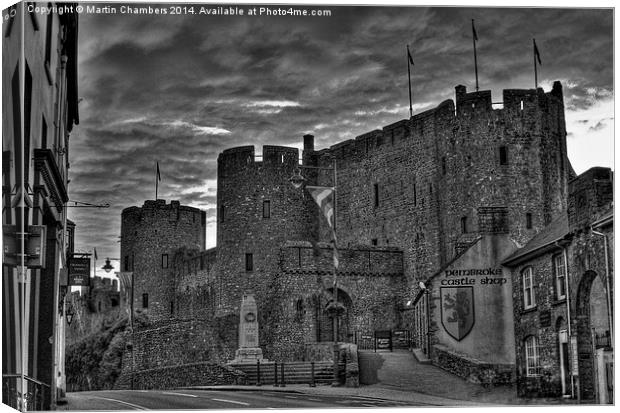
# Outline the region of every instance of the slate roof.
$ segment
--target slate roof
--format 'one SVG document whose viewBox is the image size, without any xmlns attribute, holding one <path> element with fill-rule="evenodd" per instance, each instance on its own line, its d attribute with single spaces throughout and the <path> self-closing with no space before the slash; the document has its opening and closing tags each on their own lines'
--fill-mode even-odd
<svg viewBox="0 0 620 413">
<path fill-rule="evenodd" d="M 529 255 L 537 255 L 538 252 L 542 253 L 545 247 L 554 245 L 553 244 L 557 241 L 564 239 L 569 233 L 568 218 L 567 214 L 562 214 L 562 216 L 555 220 L 536 235 L 523 247 L 514 252 L 513 254 L 504 260 L 502 264 L 509 266 L 516 263 L 522 259 Z"/>
</svg>

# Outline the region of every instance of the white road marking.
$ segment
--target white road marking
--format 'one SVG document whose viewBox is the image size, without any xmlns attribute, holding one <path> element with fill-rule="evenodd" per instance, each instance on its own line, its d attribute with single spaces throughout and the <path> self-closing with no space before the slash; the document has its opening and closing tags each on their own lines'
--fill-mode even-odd
<svg viewBox="0 0 620 413">
<path fill-rule="evenodd" d="M 294 396 L 284 396 L 285 398 L 294 399 L 298 399 L 298 397 Z"/>
<path fill-rule="evenodd" d="M 195 395 L 182 393 L 170 392 L 162 392 L 162 394 L 173 395 L 175 395 L 189 397 L 197 398 L 199 396 Z"/>
<path fill-rule="evenodd" d="M 150 410 L 150 409 L 145 407 L 134 404 L 127 402 L 115 399 L 102 397 L 93 396 L 93 398 L 101 399 L 115 402 L 123 404 L 135 408 L 133 409 L 142 410 Z"/>
<path fill-rule="evenodd" d="M 306 400 L 319 402 L 322 400 L 313 398 L 308 398 Z"/>
<path fill-rule="evenodd" d="M 217 401 L 231 403 L 246 406 L 250 406 L 250 404 L 248 403 L 238 401 L 223 399 L 218 399 L 214 398 L 210 400 Z"/>
</svg>

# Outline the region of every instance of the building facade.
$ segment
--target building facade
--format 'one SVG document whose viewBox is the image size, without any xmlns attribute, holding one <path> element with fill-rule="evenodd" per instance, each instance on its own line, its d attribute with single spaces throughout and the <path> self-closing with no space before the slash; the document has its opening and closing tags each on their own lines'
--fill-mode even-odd
<svg viewBox="0 0 620 413">
<path fill-rule="evenodd" d="M 504 264 L 511 269 L 513 282 L 516 364 L 518 394 L 524 397 L 571 397 L 602 404 L 613 403 L 613 245 L 613 178 L 609 168 L 592 168 L 569 182 L 568 211 L 506 260 Z"/>
<path fill-rule="evenodd" d="M 57 5 L 68 9 L 66 13 L 51 13 L 45 17 L 27 11 L 27 3 L 19 3 L 3 12 L 3 50 L 3 183 L 3 233 L 5 249 L 3 259 L 3 335 L 3 402 L 15 407 L 40 408 L 54 408 L 57 396 L 63 394 L 64 372 L 62 357 L 64 350 L 64 319 L 62 310 L 66 288 L 66 254 L 72 243 L 68 238 L 71 228 L 67 223 L 65 204 L 68 200 L 69 138 L 73 126 L 79 122 L 77 103 L 77 15 L 69 10 L 70 4 Z"/>
</svg>

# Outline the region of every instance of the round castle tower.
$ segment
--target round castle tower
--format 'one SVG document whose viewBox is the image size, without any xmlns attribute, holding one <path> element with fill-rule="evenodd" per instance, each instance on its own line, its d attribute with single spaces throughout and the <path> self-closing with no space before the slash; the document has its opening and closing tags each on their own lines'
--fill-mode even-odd
<svg viewBox="0 0 620 413">
<path fill-rule="evenodd" d="M 303 190 L 294 188 L 289 180 L 299 166 L 299 154 L 296 148 L 276 146 L 264 146 L 262 161 L 255 160 L 254 146 L 245 146 L 226 150 L 218 156 L 217 221 L 217 261 L 215 274 L 220 278 L 220 310 L 233 311 L 239 307 L 243 293 L 254 293 L 260 309 L 268 299 L 267 283 L 277 273 L 280 247 L 286 240 L 308 240 L 313 233 L 315 218 L 309 214 L 312 199 Z"/>
<path fill-rule="evenodd" d="M 171 201 L 169 205 L 163 200 L 147 200 L 142 207 L 133 206 L 123 210 L 121 226 L 121 272 L 133 272 L 134 288 L 134 311 L 146 311 L 151 320 L 161 319 L 175 314 L 176 303 L 174 303 L 172 268 L 174 254 L 180 248 L 204 250 L 206 233 L 206 213 L 196 208 L 180 205 L 179 201 Z"/>
</svg>

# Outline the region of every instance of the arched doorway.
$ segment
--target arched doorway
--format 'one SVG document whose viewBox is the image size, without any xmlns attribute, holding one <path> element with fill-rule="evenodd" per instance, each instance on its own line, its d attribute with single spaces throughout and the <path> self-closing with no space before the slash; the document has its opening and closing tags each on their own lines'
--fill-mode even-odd
<svg viewBox="0 0 620 413">
<path fill-rule="evenodd" d="M 582 400 L 595 400 L 600 403 L 610 403 L 610 389 L 613 383 L 608 383 L 607 371 L 608 367 L 606 361 L 613 358 L 611 343 L 609 323 L 609 315 L 607 306 L 605 284 L 595 271 L 587 271 L 582 277 L 577 290 L 576 305 L 577 352 L 580 384 L 580 393 Z"/>
<path fill-rule="evenodd" d="M 314 302 L 315 304 L 315 318 L 316 338 L 318 342 L 325 342 L 334 341 L 334 318 L 337 321 L 338 341 L 343 342 L 350 342 L 352 338 L 352 334 L 350 331 L 350 320 L 352 308 L 352 301 L 348 293 L 339 288 L 337 291 L 337 307 L 341 310 L 337 312 L 339 317 L 333 318 L 335 296 L 333 287 L 325 290 L 320 294 L 315 296 Z"/>
</svg>

